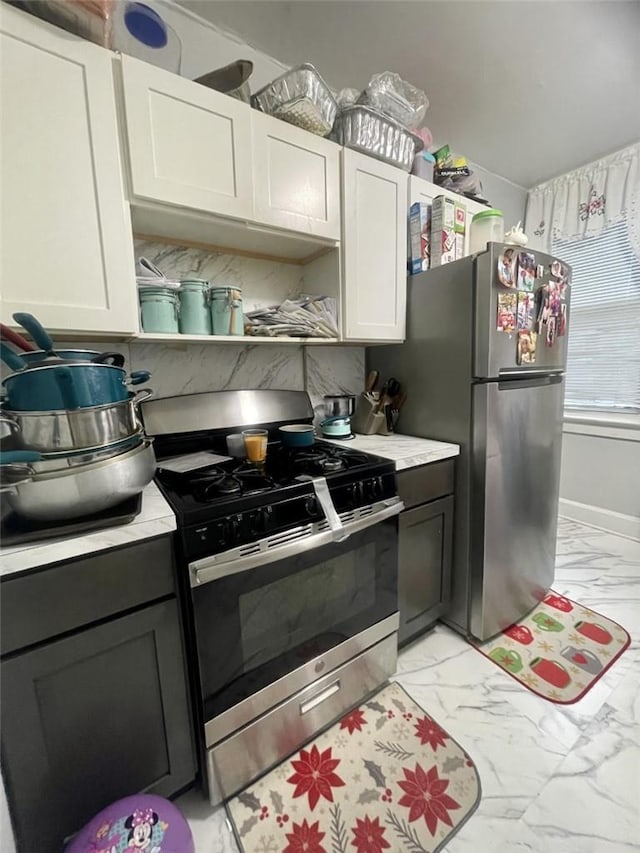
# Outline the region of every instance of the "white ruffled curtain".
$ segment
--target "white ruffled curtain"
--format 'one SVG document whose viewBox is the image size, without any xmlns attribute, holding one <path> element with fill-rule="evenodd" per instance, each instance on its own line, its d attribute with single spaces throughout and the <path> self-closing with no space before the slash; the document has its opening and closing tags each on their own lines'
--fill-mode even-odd
<svg viewBox="0 0 640 853">
<path fill-rule="evenodd" d="M 551 254 L 553 240 L 575 241 L 598 234 L 603 229 L 626 220 L 628 225 L 630 242 L 636 255 L 640 259 L 640 142 L 604 158 L 534 187 L 528 194 L 525 228 L 532 247 Z"/>
</svg>

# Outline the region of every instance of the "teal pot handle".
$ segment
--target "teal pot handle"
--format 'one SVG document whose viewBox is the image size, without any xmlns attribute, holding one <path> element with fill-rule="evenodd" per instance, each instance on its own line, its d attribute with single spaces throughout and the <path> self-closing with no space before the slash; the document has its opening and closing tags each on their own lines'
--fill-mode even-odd
<svg viewBox="0 0 640 853">
<path fill-rule="evenodd" d="M 14 351 L 3 342 L 0 342 L 0 358 L 13 370 L 17 372 L 24 370 L 26 364 Z"/>
<path fill-rule="evenodd" d="M 60 391 L 63 402 L 66 409 L 75 410 L 81 407 L 79 402 L 72 372 L 68 367 L 61 366 L 56 368 L 54 372 L 56 383 Z"/>
<path fill-rule="evenodd" d="M 13 319 L 30 334 L 38 347 L 48 353 L 53 351 L 53 342 L 48 333 L 37 319 L 29 313 L 18 312 L 13 314 Z"/>
<path fill-rule="evenodd" d="M 39 452 L 27 450 L 14 450 L 10 451 L 4 451 L 0 452 L 0 466 L 10 464 L 35 462 L 41 460 L 42 456 Z"/>
<path fill-rule="evenodd" d="M 151 372 L 147 370 L 138 370 L 131 373 L 127 382 L 131 385 L 138 385 L 149 380 L 151 376 Z"/>
</svg>

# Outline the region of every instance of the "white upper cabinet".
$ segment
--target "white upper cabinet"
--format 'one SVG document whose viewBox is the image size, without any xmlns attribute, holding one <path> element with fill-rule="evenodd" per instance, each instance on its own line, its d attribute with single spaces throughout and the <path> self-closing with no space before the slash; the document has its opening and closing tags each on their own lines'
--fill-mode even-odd
<svg viewBox="0 0 640 853">
<path fill-rule="evenodd" d="M 1 194 L 1 273 L 4 322 L 10 322 L 14 311 L 30 311 L 53 331 L 131 333 L 138 328 L 132 240 L 128 209 L 125 202 L 118 140 L 111 52 L 39 21 L 2 3 L 0 11 Z"/>
<path fill-rule="evenodd" d="M 435 197 L 441 195 L 452 199 L 466 206 L 466 226 L 464 250 L 465 254 L 469 254 L 470 236 L 470 232 L 471 222 L 474 215 L 479 212 L 487 209 L 486 206 L 425 180 L 416 176 L 410 176 L 409 181 L 409 205 L 417 202 L 421 202 L 430 205 Z"/>
<path fill-rule="evenodd" d="M 342 243 L 343 263 L 343 335 L 345 340 L 400 341 L 405 337 L 406 313 L 407 188 L 407 174 L 399 169 L 348 149 L 343 149 L 343 239 Z"/>
<path fill-rule="evenodd" d="M 251 140 L 251 108 L 242 102 L 159 68 L 124 55 L 122 59 L 123 88 L 126 119 L 126 135 L 130 164 L 132 201 L 148 200 L 241 219 L 252 219 L 253 211 Z"/>
<path fill-rule="evenodd" d="M 258 222 L 334 240 L 340 240 L 340 228 L 339 145 L 268 115 L 253 111 L 251 115 L 253 154 L 255 218 Z"/>
</svg>

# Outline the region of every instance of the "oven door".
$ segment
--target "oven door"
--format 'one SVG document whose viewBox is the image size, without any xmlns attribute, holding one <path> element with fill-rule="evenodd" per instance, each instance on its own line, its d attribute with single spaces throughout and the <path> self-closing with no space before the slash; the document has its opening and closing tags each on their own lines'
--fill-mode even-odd
<svg viewBox="0 0 640 853">
<path fill-rule="evenodd" d="M 224 573 L 224 564 L 218 566 L 211 581 L 192 584 L 192 598 L 207 748 L 215 744 L 330 671 L 397 630 L 397 517 L 395 512 L 382 521 L 354 532 L 346 539 L 312 547 L 313 537 L 287 543 L 283 559 L 275 559 L 277 547 L 269 554 L 270 562 L 242 570 L 237 559 L 227 565 L 231 573 Z M 205 559 L 189 567 L 194 571 L 207 572 Z"/>
</svg>

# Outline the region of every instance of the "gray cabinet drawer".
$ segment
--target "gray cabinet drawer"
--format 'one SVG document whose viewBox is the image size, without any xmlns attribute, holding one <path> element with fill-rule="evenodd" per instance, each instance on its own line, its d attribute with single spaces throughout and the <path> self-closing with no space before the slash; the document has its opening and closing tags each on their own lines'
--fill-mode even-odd
<svg viewBox="0 0 640 853">
<path fill-rule="evenodd" d="M 173 548 L 171 536 L 163 536 L 136 544 L 97 553 L 78 559 L 49 566 L 31 574 L 10 576 L 2 582 L 0 590 L 0 650 L 3 655 L 173 593 Z"/>
<path fill-rule="evenodd" d="M 401 471 L 397 475 L 399 496 L 407 509 L 412 507 L 454 493 L 454 481 L 455 459 L 449 459 Z"/>
</svg>

